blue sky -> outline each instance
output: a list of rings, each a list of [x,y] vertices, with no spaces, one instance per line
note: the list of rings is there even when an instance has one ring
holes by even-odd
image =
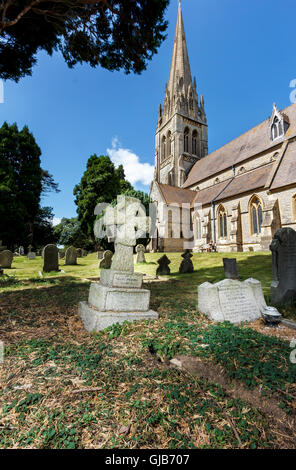
[[[76,216],[73,188],[79,181],[84,171],[88,157],[93,153],[110,155],[115,163],[124,162],[127,175],[136,188],[149,191],[149,184],[154,164],[154,139],[159,102],[163,101],[165,84],[168,79],[178,7],[178,0],[172,0],[166,14],[169,24],[167,38],[142,75],[137,76],[91,68],[86,65],[69,70],[58,52],[52,58],[41,52],[31,77],[23,78],[19,83],[9,82],[4,83],[5,102],[0,105],[0,121],[16,122],[20,128],[25,124],[29,126],[42,150],[42,166],[51,172],[60,186],[61,192],[44,197],[42,203],[53,207],[56,218]],[[290,105],[290,81],[296,78],[295,55],[295,21],[296,7],[295,0],[286,0],[284,4],[274,0],[182,0],[182,7],[192,72],[197,77],[198,93],[204,95],[209,128],[209,150],[213,151],[270,116],[274,101],[280,109]]]

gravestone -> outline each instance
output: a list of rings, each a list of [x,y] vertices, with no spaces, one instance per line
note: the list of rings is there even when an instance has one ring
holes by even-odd
[[[75,250],[77,251],[77,257],[82,257],[82,250],[83,249],[79,248]]]
[[[65,257],[65,252],[59,252],[59,259],[64,259]]]
[[[282,305],[296,302],[296,232],[291,228],[282,228],[276,232],[270,246],[270,249],[272,253],[272,264],[273,278],[271,286],[271,303],[275,305]]]
[[[9,250],[5,250],[1,252],[0,253],[0,267],[3,268],[10,269],[13,259],[13,253]]]
[[[27,259],[32,260],[36,258],[36,253],[31,251],[27,254]]]
[[[206,315],[211,319],[218,322],[228,321],[232,323],[237,323],[253,321],[259,318],[266,308],[266,305],[262,289],[261,283],[257,280],[251,278],[241,282],[237,280],[227,279],[215,284],[207,282],[198,287],[198,310],[202,313]]]
[[[103,255],[105,253],[102,251],[98,251],[98,255],[97,255],[99,260],[103,259]]]
[[[191,273],[194,271],[194,267],[191,259],[193,256],[190,250],[186,250],[182,255],[183,259],[179,268],[179,273],[182,274],[187,273]]]
[[[224,274],[226,279],[235,279],[235,280],[239,279],[238,268],[237,264],[237,260],[235,258],[233,259],[227,258],[223,258],[224,270]]]
[[[133,248],[136,244],[136,233],[143,235],[142,230],[138,227],[145,225],[145,234],[148,219],[140,201],[132,197],[119,196],[117,207],[110,206],[104,216],[104,222],[107,227],[117,225],[117,232],[115,238],[115,252],[110,269],[102,269],[99,283],[95,282],[91,283],[88,302],[80,302],[78,312],[86,329],[91,332],[104,329],[116,323],[132,322],[137,320],[158,319],[158,313],[149,309],[150,290],[142,289],[143,274],[134,272]],[[137,233],[134,227],[138,228]]]
[[[165,255],[164,255],[157,261],[159,265],[156,272],[156,275],[168,275],[170,274],[170,270],[169,265],[171,262],[167,256]]]
[[[59,271],[58,256],[58,248],[55,246],[57,245],[49,244],[44,248],[43,257],[44,261],[43,270],[44,272]]]
[[[137,255],[136,258],[136,263],[144,263],[146,262],[145,255],[145,246],[141,244],[140,244],[136,246],[136,251]]]
[[[65,259],[65,265],[77,265],[77,251],[75,247],[71,246],[66,250]]]
[[[112,260],[113,254],[113,252],[109,250],[107,250],[103,253],[103,257],[99,264],[99,268],[102,269],[110,269],[111,267]]]

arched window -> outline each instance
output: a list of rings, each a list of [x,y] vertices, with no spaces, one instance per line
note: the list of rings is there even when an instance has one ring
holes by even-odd
[[[200,240],[202,237],[202,229],[201,220],[198,216],[196,219],[196,239]]]
[[[169,131],[167,135],[167,156],[170,156],[171,154],[171,132]]]
[[[279,120],[277,116],[274,117],[273,123],[271,127],[271,139],[274,140],[284,135],[284,127],[283,122]]]
[[[262,203],[261,202],[257,196],[254,196],[251,201],[250,208],[251,226],[251,230],[252,234],[260,234],[261,232],[263,217]]]
[[[219,238],[227,238],[228,231],[227,230],[227,216],[225,208],[222,206],[221,205],[218,211],[218,228]]]
[[[184,133],[184,152],[189,153],[189,129],[187,128],[185,128]]]
[[[161,159],[162,161],[166,159],[166,137],[164,136],[162,137],[161,154]]]
[[[194,130],[192,136],[192,154],[194,155],[198,155],[197,139],[198,135],[196,130]]]

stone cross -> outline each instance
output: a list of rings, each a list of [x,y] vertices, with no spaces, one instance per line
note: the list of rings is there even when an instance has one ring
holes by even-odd
[[[274,238],[270,246],[270,250],[272,251],[272,260],[273,280],[271,286],[271,302],[275,305],[282,305],[295,302],[296,298],[296,232],[291,228],[287,227],[279,230],[275,233]]]
[[[167,256],[165,255],[158,260],[159,267],[157,269],[156,274],[159,275],[168,275],[170,274],[170,270],[169,265],[171,262]]]
[[[191,259],[193,256],[190,250],[186,250],[182,255],[183,261],[182,261],[179,269],[179,273],[181,274],[188,273],[192,273],[194,270],[193,264]]]
[[[115,252],[112,263],[111,268],[114,271],[118,271],[134,273],[133,248],[136,244],[136,240],[144,237],[149,230],[150,218],[146,216],[146,212],[140,201],[135,198],[123,196],[118,196],[118,205],[114,208],[109,206],[104,217],[104,222],[110,233],[115,240]]]

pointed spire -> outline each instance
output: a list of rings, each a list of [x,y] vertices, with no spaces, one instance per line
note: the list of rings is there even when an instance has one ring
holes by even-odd
[[[174,95],[180,84],[184,87],[185,93],[187,93],[188,87],[192,84],[192,80],[189,59],[184,27],[181,4],[181,1],[179,0],[179,6],[177,23],[174,44],[170,73],[168,85],[168,89],[171,99]]]

